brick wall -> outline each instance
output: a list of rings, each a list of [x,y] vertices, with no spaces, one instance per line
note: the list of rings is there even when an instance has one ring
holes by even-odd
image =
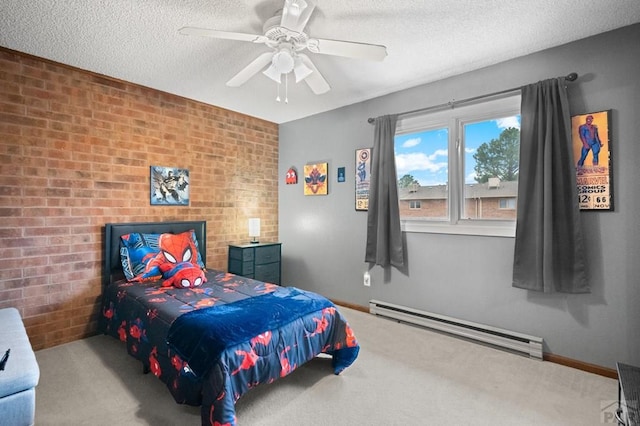
[[[278,128],[276,124],[136,85],[0,48],[0,308],[12,306],[20,310],[33,346],[36,350],[79,339],[95,333],[100,308],[103,226],[109,222],[180,220],[207,220],[208,248],[207,267],[226,270],[227,243],[248,241],[247,218],[260,216],[262,239],[278,240],[277,186]],[[152,165],[185,168],[190,172],[190,203],[188,207],[150,205],[150,169]]]
[[[419,218],[423,217],[432,218],[442,218],[447,217],[448,206],[446,199],[432,199],[428,200],[425,199],[419,200],[421,205],[420,209],[410,209],[410,201],[402,200],[399,203],[399,212],[401,217],[415,217]]]
[[[516,209],[501,209],[499,205],[501,198],[486,198],[479,199],[466,199],[465,209],[465,218],[475,219],[478,218],[508,220],[516,220]],[[400,217],[429,218],[440,218],[447,217],[447,205],[446,200],[439,199],[435,200],[429,199],[418,200],[422,203],[420,209],[410,209],[410,201],[400,201],[399,205]]]

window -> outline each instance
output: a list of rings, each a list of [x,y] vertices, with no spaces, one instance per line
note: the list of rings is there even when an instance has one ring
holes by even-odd
[[[516,208],[516,198],[504,198],[499,200],[499,208],[502,209],[510,209],[515,210]]]
[[[395,154],[400,212],[403,229],[409,232],[431,232],[510,236],[514,236],[517,198],[517,180],[519,167],[520,117],[520,94],[445,110],[412,115],[398,121],[395,142]]]

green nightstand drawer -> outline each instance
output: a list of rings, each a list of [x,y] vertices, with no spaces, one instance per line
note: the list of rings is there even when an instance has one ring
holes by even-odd
[[[246,275],[254,273],[254,262],[243,262],[236,259],[230,259],[228,267],[229,268],[229,272],[234,274],[246,276]]]
[[[241,247],[233,246],[229,246],[229,258],[231,259],[238,260],[244,262],[252,262],[254,259],[254,252],[251,248],[247,249]]]
[[[280,284],[280,262],[261,265],[256,265],[254,278],[260,281],[271,283]]]
[[[256,265],[261,264],[271,263],[280,261],[280,245],[272,245],[270,246],[263,246],[255,248],[255,261]]]

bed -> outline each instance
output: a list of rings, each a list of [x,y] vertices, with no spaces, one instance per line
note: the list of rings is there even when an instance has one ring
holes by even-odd
[[[351,365],[358,356],[359,346],[350,327],[335,305],[320,295],[293,287],[284,287],[206,268],[206,221],[182,221],[147,223],[112,223],[105,226],[105,258],[100,331],[123,341],[129,354],[142,362],[144,371],[152,373],[165,383],[177,403],[201,406],[202,425],[236,425],[235,402],[250,389],[260,384],[269,383],[287,375],[308,361],[321,354],[332,356],[333,373],[338,374]],[[163,286],[163,279],[132,282],[129,274],[128,252],[123,248],[133,236],[148,238],[160,235],[186,233],[193,237],[206,282],[198,287],[179,288],[175,286]]]

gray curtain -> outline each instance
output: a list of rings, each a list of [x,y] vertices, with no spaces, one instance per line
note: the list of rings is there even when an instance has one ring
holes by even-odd
[[[375,119],[375,126],[374,145],[372,151],[371,176],[367,228],[367,237],[365,261],[385,267],[392,265],[396,267],[404,266],[403,244],[398,201],[397,180],[395,163],[394,142],[397,119],[397,115],[387,115]]]
[[[513,278],[513,287],[546,292],[585,293],[590,292],[586,274],[584,247],[578,202],[571,138],[571,122],[565,78],[555,78],[522,87],[520,162]]]

